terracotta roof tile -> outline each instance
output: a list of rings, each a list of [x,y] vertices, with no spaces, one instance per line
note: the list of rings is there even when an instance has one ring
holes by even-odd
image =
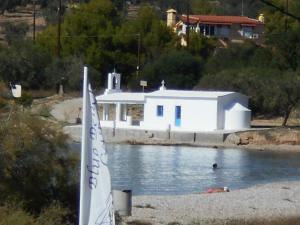
[[[239,24],[253,26],[264,24],[258,20],[254,19],[244,16],[225,16],[205,15],[190,15],[189,18],[190,23],[193,24],[197,23],[208,24],[225,24],[223,25]],[[182,14],[181,19],[183,22],[187,22],[187,16]]]

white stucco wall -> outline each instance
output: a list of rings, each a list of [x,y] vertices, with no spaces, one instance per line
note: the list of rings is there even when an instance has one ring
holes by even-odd
[[[228,106],[235,104],[233,103],[238,103],[247,108],[248,108],[248,102],[249,98],[247,96],[237,93],[234,93],[218,97],[218,110],[217,129],[221,130],[224,129],[225,129],[225,123],[226,123],[225,118],[226,108],[227,110]],[[248,127],[250,126],[250,122],[246,122],[249,123]],[[228,126],[228,121],[227,124]]]
[[[158,91],[152,92],[147,94],[143,93],[115,93],[97,96],[98,103],[103,104],[114,104],[118,105],[122,104],[144,104],[144,121],[140,121],[139,128],[154,130],[166,130],[195,132],[220,130],[229,129],[244,129],[250,126],[251,111],[244,113],[243,110],[234,110],[229,112],[230,106],[231,106],[237,103],[244,107],[248,108],[248,97],[239,93],[231,92],[189,91],[167,90],[163,89]],[[127,119],[126,110],[119,109],[115,111],[118,115],[114,124],[118,128],[129,128],[133,126],[132,122]],[[181,126],[175,126],[175,110],[176,106],[181,106]],[[163,117],[157,116],[157,106],[162,104],[164,113]],[[103,126],[111,127],[113,125],[110,120],[109,122],[103,122]]]
[[[238,103],[235,103],[227,108],[225,111],[225,124],[224,129],[227,130],[237,130],[246,129],[250,128],[251,115],[251,111],[247,108],[243,106]]]
[[[158,130],[165,129],[171,126],[171,130],[190,131],[211,131],[216,130],[217,126],[217,99],[206,99],[184,98],[176,98],[154,97],[146,97],[146,101],[144,109],[144,121],[143,126],[144,126],[150,129],[156,129]],[[175,126],[175,106],[181,106],[181,126],[179,127]],[[164,108],[164,113],[163,117],[157,117],[157,105],[162,105]]]

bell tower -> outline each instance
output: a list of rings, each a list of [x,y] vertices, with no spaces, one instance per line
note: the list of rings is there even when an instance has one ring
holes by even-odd
[[[122,92],[121,88],[120,90],[121,84],[121,74],[117,73],[116,73],[115,69],[114,72],[108,74],[108,79],[107,88],[104,93],[105,94],[109,94],[113,93]]]

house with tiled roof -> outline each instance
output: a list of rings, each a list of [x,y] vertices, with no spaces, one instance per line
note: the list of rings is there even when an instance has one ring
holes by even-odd
[[[255,40],[256,42],[261,43],[264,37],[264,16],[261,14],[258,19],[255,19],[244,16],[227,16],[205,15],[184,15],[176,16],[176,10],[171,9],[167,11],[167,25],[173,28],[175,32],[183,38],[183,45],[184,43],[186,34],[188,26],[190,31],[195,31],[195,32],[208,37],[215,37],[220,39],[224,41],[237,42],[242,43],[244,40],[249,39]]]

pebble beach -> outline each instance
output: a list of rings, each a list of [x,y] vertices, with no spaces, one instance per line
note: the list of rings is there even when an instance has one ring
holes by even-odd
[[[165,196],[133,196],[132,203],[132,216],[125,218],[126,223],[130,222],[139,221],[145,224],[165,225],[172,224],[192,225],[201,224],[209,224],[213,225],[222,224],[286,224],[291,224],[296,225],[300,224],[300,181],[292,181],[290,182],[272,183],[251,187],[246,189],[236,190],[220,193],[199,193],[187,195]]]

